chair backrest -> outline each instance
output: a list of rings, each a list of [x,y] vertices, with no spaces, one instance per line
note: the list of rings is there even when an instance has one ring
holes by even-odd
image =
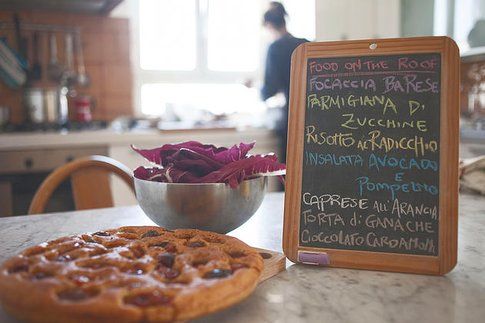
[[[93,155],[88,157],[77,159],[66,164],[54,170],[42,183],[36,192],[29,208],[28,214],[34,214],[43,213],[50,198],[58,186],[67,179],[70,178],[75,206],[77,210],[109,207],[113,207],[113,200],[111,192],[110,179],[110,174],[114,174],[120,177],[131,189],[134,193],[134,186],[132,172],[123,164],[111,158],[104,156]]]

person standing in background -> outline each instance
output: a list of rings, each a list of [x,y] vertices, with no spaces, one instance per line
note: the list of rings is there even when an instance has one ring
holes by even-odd
[[[468,36],[468,43],[471,48],[480,47],[485,46],[485,19],[481,19],[477,21],[476,21],[473,27],[469,33]]]
[[[290,74],[291,56],[295,48],[303,43],[308,42],[308,40],[294,37],[287,31],[286,24],[287,13],[283,5],[279,2],[270,2],[270,7],[265,13],[263,19],[263,24],[270,32],[274,39],[267,51],[263,86],[261,92],[262,100],[266,100],[280,92],[284,94],[286,101],[281,118],[277,122],[275,130],[278,135],[281,155],[279,160],[286,163],[286,147],[287,141],[288,119],[289,90],[290,82]]]

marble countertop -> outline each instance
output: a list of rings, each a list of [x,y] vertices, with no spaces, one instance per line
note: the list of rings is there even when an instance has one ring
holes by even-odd
[[[0,133],[0,151],[38,149],[60,147],[115,145],[144,144],[154,144],[158,143],[163,139],[164,142],[177,142],[197,138],[202,142],[212,142],[216,137],[229,144],[233,144],[242,140],[263,142],[274,139],[271,135],[271,130],[263,128],[248,128],[240,130],[228,129],[201,129],[167,130],[163,131],[155,130],[137,130],[122,132],[115,131],[111,129],[92,130],[65,132],[37,132],[15,133]]]
[[[443,277],[319,267],[287,263],[287,270],[261,284],[248,299],[226,310],[200,319],[195,322],[349,322],[484,322],[485,312],[485,198],[463,194],[460,199],[459,241],[458,264],[453,271]],[[64,235],[95,231],[123,225],[144,225],[152,223],[136,205],[132,207],[116,208],[0,219],[0,262],[29,246]],[[269,193],[257,213],[245,224],[230,234],[254,246],[281,251],[281,239],[284,197],[282,193]],[[0,322],[16,322],[0,309]]]

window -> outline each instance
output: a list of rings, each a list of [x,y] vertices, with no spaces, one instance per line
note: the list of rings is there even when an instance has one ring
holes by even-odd
[[[189,110],[204,109],[216,114],[246,111],[246,112],[264,109],[260,101],[257,89],[250,89],[242,85],[247,79],[256,80],[261,79],[266,49],[269,41],[263,32],[262,17],[269,1],[263,0],[139,0],[139,66],[136,72],[141,109],[143,114],[162,114],[168,111],[175,111],[180,114],[183,109]],[[288,0],[283,2],[289,13],[288,28],[295,36],[313,39],[315,34],[315,0]]]
[[[196,61],[196,0],[185,0],[181,1],[175,0],[144,0],[140,2],[140,64],[142,69],[149,70],[191,70],[195,69]]]
[[[260,54],[260,30],[261,26],[260,1],[234,0],[230,1],[224,0],[209,0],[208,13],[207,17],[208,21],[208,35],[207,39],[208,49],[208,69],[216,71],[228,71],[253,72],[258,69]]]
[[[287,29],[296,37],[305,38],[311,41],[315,39],[316,31],[316,27],[315,0],[281,0],[284,6],[288,13],[289,17],[287,17]]]
[[[142,85],[142,104],[144,108],[144,112],[148,114],[155,114],[168,112],[175,113],[185,119],[197,120],[200,114],[196,111],[200,109],[208,110],[216,114],[229,114],[240,111],[245,111],[249,113],[253,113],[260,109],[259,98],[259,93],[254,89],[249,89],[240,84],[190,83],[155,83]]]
[[[454,21],[454,33],[453,38],[457,43],[459,47],[461,52],[465,52],[470,49],[470,45],[468,41],[468,36],[477,21],[485,19],[485,0],[461,0],[455,2]]]
[[[485,0],[435,0],[434,5],[434,35],[447,35],[452,37],[459,47],[461,53],[467,52],[471,47],[468,38],[470,32],[474,27],[476,22],[485,20]],[[483,37],[478,33],[479,42]]]

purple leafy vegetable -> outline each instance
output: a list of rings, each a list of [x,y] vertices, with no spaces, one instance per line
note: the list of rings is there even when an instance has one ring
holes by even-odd
[[[284,174],[286,168],[284,164],[278,163],[275,155],[256,155],[227,164],[218,170],[211,173],[201,178],[201,183],[214,183],[221,182],[229,184],[229,185],[234,188],[241,182],[246,179],[254,178],[259,176],[282,175]]]
[[[139,179],[172,183],[226,183],[233,187],[235,187],[244,180],[262,176],[284,175],[285,171],[285,165],[278,162],[275,155],[257,155],[251,156],[247,153],[254,147],[255,143],[235,145],[229,148],[200,143],[195,141],[190,141],[177,144],[168,144],[152,149],[138,149],[132,146],[132,148],[149,161],[159,166],[152,168],[139,167],[134,172],[134,176]]]
[[[165,176],[165,170],[161,168],[146,168],[142,166],[140,166],[134,170],[134,177],[141,179],[153,181],[166,182],[167,180]]]
[[[146,168],[141,166],[134,170],[134,176],[140,179],[160,182],[173,183],[195,183],[199,181],[199,178],[195,176],[191,173],[187,171],[183,171],[179,169],[173,167],[161,168],[153,167],[155,168]]]

